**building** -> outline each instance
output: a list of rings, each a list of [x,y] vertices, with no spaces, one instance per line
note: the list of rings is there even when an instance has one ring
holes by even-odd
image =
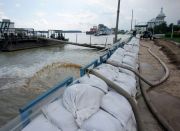
[[[15,31],[14,26],[14,22],[12,22],[8,19],[2,19],[2,21],[0,21],[0,33],[4,33],[8,32],[9,33],[13,33]]]
[[[146,24],[142,24],[144,25],[135,25],[135,31],[136,29],[137,33],[141,33],[140,34],[145,31],[147,31],[147,29],[148,25]]]
[[[148,28],[154,28],[154,27],[159,25],[165,22],[164,20],[166,16],[163,11],[163,8],[161,8],[161,10],[159,14],[158,14],[156,18],[154,18],[147,22]]]
[[[163,11],[163,8],[161,8],[161,10],[159,14],[157,16],[146,23],[144,24],[135,25],[135,31],[136,29],[137,33],[141,33],[148,30],[149,28],[150,30],[151,31],[152,31],[154,27],[159,25],[165,22],[165,20],[164,20],[166,16]]]

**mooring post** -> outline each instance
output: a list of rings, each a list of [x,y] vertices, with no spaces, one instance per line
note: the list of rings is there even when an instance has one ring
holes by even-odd
[[[77,32],[76,34],[76,44],[77,42]]]
[[[90,46],[91,44],[91,34],[90,36]]]
[[[106,47],[108,37],[106,37],[105,46]]]

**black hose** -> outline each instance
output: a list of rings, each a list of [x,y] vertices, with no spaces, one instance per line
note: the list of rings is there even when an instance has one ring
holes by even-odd
[[[90,69],[89,72],[90,73],[98,77],[103,80],[112,88],[127,99],[131,105],[132,109],[134,113],[134,114],[137,124],[138,131],[143,131],[143,127],[142,122],[140,118],[140,113],[137,107],[137,105],[133,98],[122,88],[113,82],[102,75],[96,71],[92,69]]]

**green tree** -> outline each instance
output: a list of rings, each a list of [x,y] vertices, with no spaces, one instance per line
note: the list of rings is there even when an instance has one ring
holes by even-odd
[[[166,22],[163,23],[154,27],[154,32],[157,34],[164,34],[168,32],[168,28]]]

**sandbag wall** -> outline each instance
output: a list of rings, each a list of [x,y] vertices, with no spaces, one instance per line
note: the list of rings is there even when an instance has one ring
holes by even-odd
[[[132,109],[128,101],[122,96],[117,93],[113,90],[102,80],[94,75],[90,74],[91,75],[85,75],[77,80],[77,82],[66,89],[63,95],[62,99],[55,100],[55,101],[41,108],[42,113],[30,122],[23,130],[24,131],[40,130],[47,131],[110,131],[137,131],[136,123]],[[132,97],[136,97],[137,90],[136,86],[137,84],[134,72],[132,72],[122,68],[118,68],[108,64],[104,63],[93,69],[95,70],[117,84],[130,94]],[[136,69],[138,68],[137,59],[138,59],[139,43],[139,39],[133,38],[122,48],[118,48],[111,56],[107,61],[111,61],[119,63],[130,67]]]

